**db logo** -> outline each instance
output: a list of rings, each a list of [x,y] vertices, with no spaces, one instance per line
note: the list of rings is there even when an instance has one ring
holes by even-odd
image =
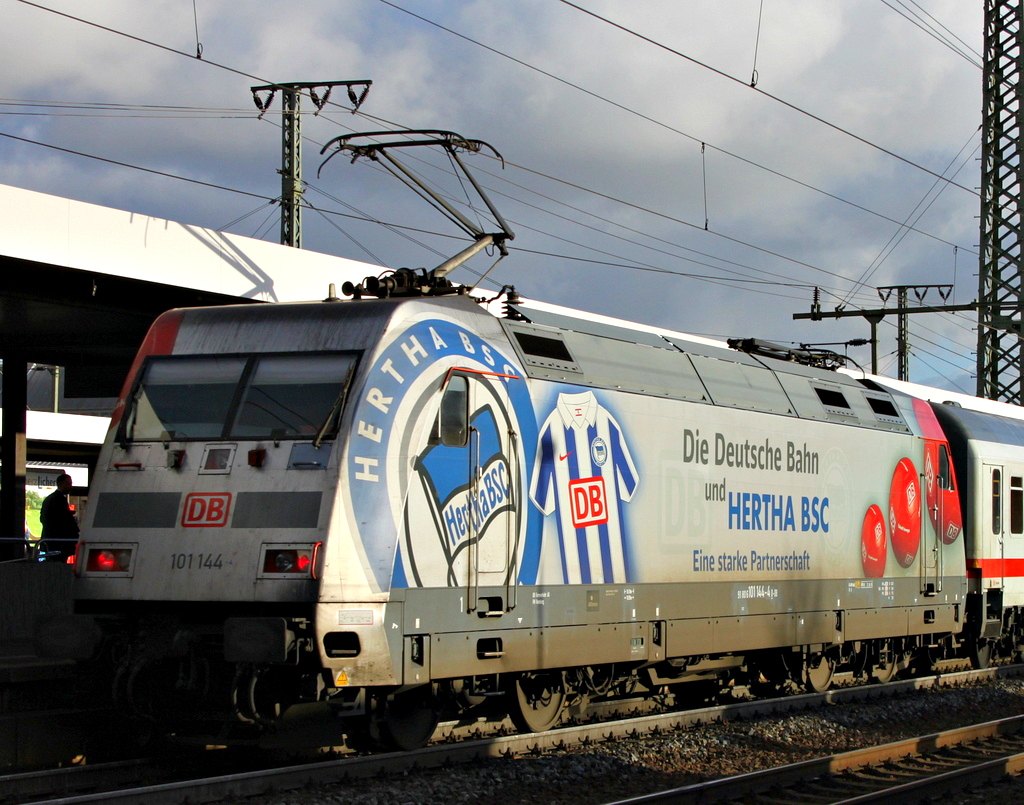
[[[231,493],[191,493],[186,496],[181,522],[182,527],[226,527],[231,503]]]
[[[585,479],[570,481],[569,485],[572,519],[574,527],[579,528],[607,523],[608,519],[606,503],[604,481],[602,477],[593,477]]]

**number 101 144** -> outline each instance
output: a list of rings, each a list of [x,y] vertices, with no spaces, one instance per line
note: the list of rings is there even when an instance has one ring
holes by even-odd
[[[176,553],[171,555],[171,570],[178,570],[207,569],[216,570],[222,569],[223,565],[222,554],[190,553]]]

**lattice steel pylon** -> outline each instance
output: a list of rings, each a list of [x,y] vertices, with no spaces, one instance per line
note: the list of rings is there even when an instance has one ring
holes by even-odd
[[[251,87],[254,103],[260,111],[260,119],[266,113],[277,91],[281,91],[283,95],[282,130],[282,189],[279,202],[281,207],[281,233],[280,240],[282,244],[298,248],[302,248],[301,218],[303,183],[301,172],[302,163],[301,102],[303,90],[308,91],[318,114],[328,102],[333,87],[346,86],[354,114],[365,98],[373,81],[367,80],[351,81],[315,82],[295,82]],[[323,91],[323,96],[319,95],[317,90]]]
[[[1022,110],[1020,82],[1022,78],[1022,0],[985,0],[985,26],[982,143],[981,255],[980,259],[977,367],[977,396],[1019,404],[1024,403],[1024,352],[1020,332],[1020,315],[1024,307],[1024,276],[1022,272],[1021,213],[1022,161]]]

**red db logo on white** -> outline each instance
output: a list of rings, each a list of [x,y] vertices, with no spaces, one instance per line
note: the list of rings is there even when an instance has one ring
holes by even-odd
[[[604,481],[601,476],[570,481],[569,486],[571,505],[572,519],[574,527],[580,528],[607,523],[608,519]]]
[[[186,496],[181,523],[182,527],[222,527],[227,525],[231,502],[231,493],[192,493]]]

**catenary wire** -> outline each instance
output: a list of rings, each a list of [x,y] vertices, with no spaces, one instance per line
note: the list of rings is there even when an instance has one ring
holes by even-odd
[[[271,197],[260,194],[228,187],[214,183],[190,178],[99,156],[19,136],[4,132],[0,132],[0,137],[38,146],[64,153],[130,169],[136,170],[158,176],[175,179],[197,185],[238,194],[267,201],[273,201]]]
[[[585,193],[591,194],[608,201],[618,204],[649,214],[662,217],[669,221],[703,231],[703,227],[626,201],[620,198],[599,192],[527,167],[514,162],[506,160],[505,164],[509,167],[513,167],[528,173]],[[846,282],[850,281],[849,277],[835,272],[831,272],[819,266],[815,266],[778,253],[765,250],[753,244],[741,240],[730,238],[722,233],[713,232],[709,233],[725,238],[751,249],[763,251],[787,262],[791,262],[813,270],[822,272],[835,278]],[[618,226],[622,226],[598,215],[577,208],[567,202],[556,200],[537,191],[516,183],[504,176],[482,169],[477,168],[481,172],[517,188],[534,194],[581,213]],[[682,249],[724,262],[750,268],[726,259],[710,255],[687,247],[678,246]],[[384,119],[360,112],[360,114],[382,125],[398,125]],[[957,245],[934,236],[928,236],[957,249]],[[838,292],[833,294],[830,289],[829,293],[841,300],[842,296]],[[769,274],[774,273],[758,269],[750,269]],[[902,223],[894,219],[886,219],[897,224]],[[644,235],[655,240],[662,240],[650,235]],[[499,192],[492,188],[488,187],[489,192]],[[912,227],[907,227],[913,231],[920,232]],[[519,203],[528,203],[516,198]],[[647,245],[632,241],[638,245],[645,246]],[[790,279],[782,275],[775,274],[786,279]]]
[[[221,226],[217,227],[217,231],[225,231],[238,224],[266,208],[267,204],[261,204],[261,205],[231,221]],[[278,202],[280,199],[274,199],[267,202],[272,205]]]
[[[67,149],[49,145],[6,134],[0,132],[0,136],[6,136],[18,140],[48,147],[76,155],[114,164],[125,167],[133,168],[170,178],[198,184],[225,191],[237,193],[248,196],[262,198],[267,201],[273,201],[273,199],[268,199],[252,193],[183,177],[111,160]],[[612,264],[625,268],[635,270],[654,270],[660,273],[701,280],[731,288],[734,282],[756,284],[764,281],[750,279],[736,278],[727,281],[720,278],[705,277],[700,275],[687,274],[683,272],[674,272],[668,269],[646,268],[639,266],[623,266],[619,264]],[[549,252],[521,249],[525,252],[559,259],[595,263],[595,261],[568,255],[561,255]],[[371,219],[361,218],[357,216],[347,216],[341,213],[332,212],[332,214],[376,222]],[[398,229],[407,229],[394,224],[388,225]],[[429,233],[445,237],[455,237],[444,235],[440,233]],[[778,285],[778,282],[772,281],[770,285]],[[263,226],[269,221],[270,216],[268,216]],[[955,368],[960,368],[947,361]]]
[[[260,198],[268,203],[277,200],[254,193],[172,174],[101,157],[1,132],[0,136],[52,149],[66,153],[153,174],[255,198]],[[740,278],[727,280],[677,272],[666,269],[638,266],[625,266],[620,263],[610,264],[637,270],[654,270],[661,273],[711,282],[731,288],[730,283],[738,282],[743,283],[779,285],[784,283]],[[582,258],[537,250],[519,249],[523,252],[560,259],[582,262],[598,262]],[[340,213],[332,211],[331,214],[374,223],[383,223],[375,219]],[[269,215],[257,230],[255,237],[261,238],[266,235],[258,235],[260,229],[264,229],[271,216]],[[413,229],[395,224],[385,224],[396,229]],[[456,237],[433,232],[428,234],[443,237]],[[325,212],[317,209],[320,214]],[[807,284],[803,287],[813,287]],[[799,287],[796,283],[793,287]]]
[[[272,225],[272,220],[275,216],[273,210],[270,210],[263,220],[253,231],[252,237],[256,239],[264,239],[269,232]]]
[[[522,61],[487,46],[477,41],[458,33],[424,17],[415,14],[387,0],[379,0],[398,10],[408,14],[452,34],[460,37],[477,45],[539,72],[549,77],[567,84],[577,89],[616,106],[624,110],[636,114],[640,114],[623,106],[584,89]],[[34,7],[40,10],[49,12],[105,31],[116,35],[123,36],[137,42],[149,45],[190,59],[194,58],[191,55],[177,49],[121,31],[63,12],[35,3],[30,0],[18,0],[18,2]],[[274,84],[263,78],[219,63],[206,60],[202,60],[204,64],[208,64],[238,75],[248,78],[252,80],[262,81],[269,84]],[[636,33],[628,30],[617,24],[565,0],[558,0],[581,11],[604,21],[609,24],[622,29],[640,38],[647,39]],[[740,80],[702,64],[684,54],[676,53],[680,56],[718,73],[727,78],[734,81]],[[652,122],[657,123],[697,142],[699,139],[658,122],[651,118],[641,115]],[[927,169],[917,165],[911,161],[892,155],[929,173],[933,173]],[[666,49],[670,50],[672,49],[648,39],[653,44]],[[954,185],[966,190],[969,189],[954,183]],[[721,152],[731,156],[736,156],[725,151]],[[874,147],[881,148],[870,143],[866,143]],[[775,99],[784,104],[787,102]],[[827,121],[821,121],[829,125]],[[968,191],[976,194],[976,191]],[[851,135],[858,139],[855,135]]]
[[[649,214],[661,215],[646,208],[630,203],[618,198],[597,192],[565,180],[558,179],[543,173],[529,169],[515,163],[509,162],[505,163],[510,167],[516,167],[533,175],[539,176],[571,188],[593,194],[599,197]],[[513,187],[535,193],[543,198],[547,198],[555,203],[561,204],[581,213],[609,223],[615,223],[594,214],[579,209],[565,202],[557,201],[535,191],[513,182],[505,177],[486,170],[481,170],[481,172],[499,180],[510,183]],[[772,252],[766,252],[769,254],[780,259],[822,272],[835,278],[847,282],[850,280],[845,276],[834,272],[831,272],[826,269],[799,261],[794,258]],[[691,251],[706,257],[735,265],[772,276],[779,276],[786,280],[793,279],[776,273],[750,267],[721,258],[715,257],[711,255],[684,247],[678,247],[687,251]],[[728,239],[752,249],[766,251],[750,243],[729,238],[720,233],[711,233],[721,237]],[[666,215],[664,215],[669,221],[682,224],[694,228],[703,229],[697,225],[689,223]],[[381,125],[390,125],[394,126],[398,124],[375,117],[371,115],[364,115],[373,119]],[[413,158],[421,164],[425,164],[436,170],[439,168],[418,158]],[[528,206],[528,203],[507,194],[501,194],[518,202]],[[837,288],[834,294],[831,289],[827,289],[829,293],[837,298],[841,298]],[[647,245],[635,241],[629,241],[637,245],[645,248]],[[501,192],[489,187],[485,188],[492,193],[497,193]],[[807,283],[802,284],[807,287],[815,287]],[[375,163],[371,163],[374,168],[378,167]],[[474,213],[479,213],[479,210],[474,209]],[[457,201],[453,197],[451,201]]]
[[[148,40],[105,26],[68,14],[54,10],[36,3],[30,2],[30,0],[18,0],[18,2],[46,11],[95,27],[113,34],[123,36],[138,42],[145,44],[192,59],[191,55],[177,49],[173,48]],[[524,65],[541,73],[555,79],[574,87],[603,100],[633,113],[634,114],[639,114],[614,102],[576,86],[553,75],[500,52],[469,38],[448,29],[422,17],[406,10],[386,0],[381,0],[386,4],[415,17],[456,35],[505,57]],[[274,83],[262,78],[231,67],[204,59],[203,63],[226,70],[233,73],[244,76],[253,80],[263,81],[267,83]],[[666,127],[684,136],[688,137],[696,142],[697,138],[666,126]],[[730,156],[741,159],[735,155],[723,150],[710,146],[717,150]],[[666,125],[656,121],[651,118],[645,118],[662,126]],[[782,174],[778,174],[785,178],[789,178]],[[331,103],[332,107],[338,104]],[[756,166],[757,163],[750,163]],[[742,160],[748,162],[750,160]],[[640,117],[647,117],[642,115]],[[368,118],[373,116],[367,116]]]
[[[382,260],[372,251],[342,227],[335,221],[330,218],[325,212],[314,205],[306,199],[302,206],[319,214],[327,224],[333,228],[345,237],[354,245],[370,257],[375,264],[382,266],[387,266],[386,262]]]
[[[881,0],[882,3],[952,51],[976,67],[982,68],[981,60],[983,57],[961,39],[953,34],[950,30],[940,23],[930,14],[922,9],[917,3],[913,3],[921,12],[914,11],[898,0],[894,0],[903,10],[887,0]],[[925,15],[935,23],[929,23],[924,19]],[[942,33],[935,29],[941,27]],[[961,44],[956,44],[953,39]]]
[[[795,279],[778,273],[756,268],[742,264],[709,255],[705,253],[683,247],[677,247],[688,251],[696,253],[706,257],[726,263],[758,273],[776,277],[775,281],[777,284],[810,289],[817,286],[811,283],[794,281],[790,283],[786,281]],[[629,239],[596,229],[596,228],[578,221],[566,217],[550,211],[544,210],[545,214],[555,216],[594,231],[599,231],[603,234],[610,237],[628,242],[633,245],[667,254],[664,250],[660,250],[638,241]],[[512,223],[521,228],[541,233],[549,237],[587,249],[592,249],[604,254],[608,253],[554,234],[535,227],[526,226],[522,221],[511,220]],[[675,258],[697,263],[712,268],[717,268],[721,271],[726,271],[730,273],[738,273],[722,267],[716,266],[679,255],[667,255]],[[488,191],[495,194],[512,199],[516,202],[536,209],[536,206],[522,200],[515,198],[493,188],[487,187]],[[833,289],[827,288],[819,284],[818,286],[837,299],[841,298],[839,288]],[[615,223],[573,207],[566,205],[573,209],[578,211],[585,215],[589,215],[607,223]],[[834,273],[831,275],[840,280],[846,281],[847,277]],[[440,170],[437,166],[426,163],[422,160],[418,161],[436,170]],[[617,258],[621,261],[631,262],[630,258],[626,258],[616,255]],[[454,197],[449,197],[449,200],[456,203],[462,203]],[[492,177],[497,175],[487,171],[481,171]],[[517,248],[518,251],[525,252],[529,252],[529,250]],[[824,269],[819,268],[817,269],[826,273],[831,273]],[[480,212],[474,208],[470,205],[474,212]],[[782,258],[787,260],[792,261],[792,258]],[[661,239],[656,239],[666,243],[669,243]],[[377,164],[372,164],[375,169]],[[517,188],[522,186],[515,185]],[[780,279],[785,281],[779,282]],[[639,261],[632,260],[638,263]]]
[[[947,182],[953,186],[977,196],[978,191],[945,179],[933,171],[915,162],[823,118],[775,95],[748,83],[719,69],[713,67],[697,59],[592,11],[567,0],[557,1],[663,50],[712,72],[719,76],[748,88],[796,112],[907,165]],[[387,0],[378,0],[389,5],[395,5]]]
[[[49,148],[74,155],[88,158],[169,178],[176,179],[216,189],[222,190],[260,199],[270,202],[275,200],[253,193],[198,180],[191,179],[173,174],[133,165],[119,161],[91,155],[86,153],[0,132],[0,136]],[[574,259],[585,262],[585,258],[577,258],[545,252],[521,249],[524,253],[531,253],[563,259]],[[345,216],[339,212],[333,214],[376,222],[375,220],[357,216]],[[729,281],[720,279],[715,283],[728,286]],[[667,273],[685,276],[681,273],[666,270],[662,273]],[[732,281],[745,282],[751,282],[735,277]],[[394,224],[388,226],[405,229]],[[694,279],[703,279],[695,275]],[[774,281],[773,284],[780,284]]]
[[[697,137],[567,80],[463,34],[387,0],[378,0],[386,5],[459,38],[538,73],[621,110],[688,139],[697,144],[703,143],[714,150],[762,169],[768,170],[778,176],[793,181],[792,177],[776,172],[727,150],[713,145]],[[863,142],[933,176],[938,176],[934,172],[855,135],[849,135]],[[979,195],[978,191],[956,183],[950,184],[975,196]],[[826,121],[821,120],[825,125],[842,130]],[[768,95],[761,90],[754,88],[758,92]],[[729,76],[731,80],[742,82]],[[786,105],[791,105],[779,100]]]
[[[868,281],[902,241],[910,230],[908,223],[913,218],[913,224],[918,223],[923,215],[928,211],[948,185],[943,184],[935,180],[915,207],[907,216],[905,220],[893,234],[890,239],[854,284],[851,294]],[[974,132],[957,154],[946,167],[944,173],[950,169],[974,139],[978,132]],[[980,143],[974,150],[960,165],[953,173],[955,177],[974,156],[981,147]],[[934,191],[934,195],[925,206],[925,201]]]
[[[234,70],[225,66],[210,62],[206,62],[209,63],[214,64],[214,66],[219,66],[229,70],[236,73],[243,75],[248,75],[240,71]],[[46,10],[52,11],[52,9],[45,9],[46,8],[38,5],[39,4],[31,3],[27,2],[27,0],[19,0],[19,2],[24,2],[29,5]],[[196,180],[190,180],[186,179],[186,181],[191,181],[198,184],[203,184],[212,187],[219,187],[211,183],[207,183],[199,182]],[[170,50],[174,52],[179,53],[182,55],[188,55],[179,51],[159,45],[154,46],[160,47],[166,50]],[[122,32],[113,31],[113,29],[105,28],[105,26],[99,26],[93,23],[87,23],[91,25],[96,25],[96,27],[104,28],[111,31],[115,33],[120,33]],[[146,42],[142,40],[137,37],[133,37],[127,34],[122,34],[138,41]],[[179,177],[168,174],[162,174],[168,176],[172,178],[182,178],[184,177]],[[154,173],[162,173],[157,171],[153,171],[149,169],[141,169]],[[115,164],[119,164],[111,160],[105,160]],[[62,14],[62,16],[71,17],[68,15]],[[68,149],[60,149],[67,151],[71,151]],[[62,12],[52,12],[60,14]],[[255,196],[257,194],[247,194]],[[256,197],[266,198],[262,196],[258,196]],[[236,192],[245,192],[243,191],[233,191]],[[78,19],[72,17],[72,19]],[[150,44],[155,44],[154,42]],[[18,139],[23,139],[22,137]],[[120,163],[121,164],[125,163]]]

